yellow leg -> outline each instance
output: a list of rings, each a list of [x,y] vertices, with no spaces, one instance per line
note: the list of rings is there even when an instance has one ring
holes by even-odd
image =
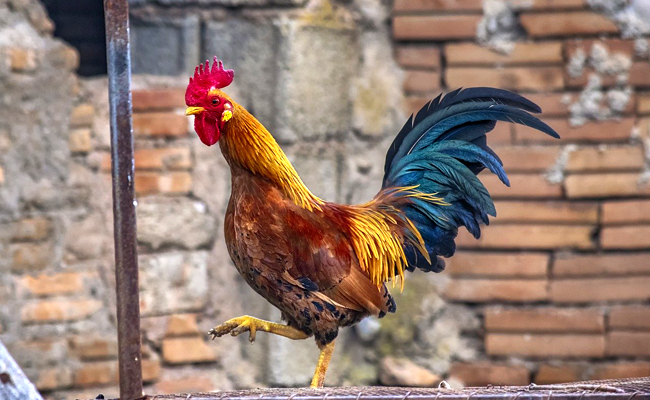
[[[313,388],[322,388],[324,383],[326,374],[331,358],[335,346],[335,342],[333,341],[328,344],[321,347],[319,346],[321,351],[314,375],[310,387]]]
[[[249,342],[254,342],[257,331],[263,331],[286,337],[291,339],[298,340],[305,339],[310,337],[302,331],[286,325],[271,322],[248,316],[242,316],[231,319],[211,329],[208,334],[212,335],[212,339],[222,336],[229,333],[233,336],[237,336],[245,332],[249,331]]]

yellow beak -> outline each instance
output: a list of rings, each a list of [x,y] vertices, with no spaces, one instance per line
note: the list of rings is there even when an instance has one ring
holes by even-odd
[[[188,107],[185,114],[186,116],[195,115],[202,113],[205,109],[202,107]]]

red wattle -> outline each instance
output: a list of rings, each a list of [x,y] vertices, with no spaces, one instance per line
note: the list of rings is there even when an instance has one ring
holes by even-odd
[[[205,145],[210,146],[214,145],[219,139],[221,134],[216,120],[208,117],[205,112],[195,116],[194,126],[197,133],[200,139]]]

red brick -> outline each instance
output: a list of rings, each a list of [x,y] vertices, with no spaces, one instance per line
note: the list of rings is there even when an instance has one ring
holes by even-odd
[[[52,223],[48,219],[41,217],[37,217],[35,218],[28,218],[12,223],[11,228],[11,237],[12,241],[41,240],[45,239],[49,236],[52,229]]]
[[[563,77],[564,72],[562,67],[550,67],[517,67],[495,68],[459,67],[451,67],[445,70],[445,74],[447,86],[451,88],[461,87],[482,86],[490,86],[520,91],[525,90],[555,90],[564,88]]]
[[[410,94],[405,97],[406,101],[405,100],[405,105],[406,109],[404,110],[406,114],[416,114],[423,106],[429,102],[436,96],[433,91],[430,95],[424,94]]]
[[[481,17],[480,15],[432,15],[430,16],[396,16],[393,20],[393,34],[396,40],[434,40],[457,39],[467,39],[474,38],[476,34],[476,30]]]
[[[537,65],[548,64],[561,64],[563,61],[562,46],[561,42],[542,42],[538,43],[517,43],[512,51],[506,55],[486,48],[474,43],[450,43],[445,46],[445,57],[448,65],[453,66],[482,66],[501,65],[506,66],[526,64],[533,64]]]
[[[522,93],[522,95],[542,108],[542,116],[547,117],[551,116],[556,117],[568,116],[570,113],[568,107],[574,100],[575,95],[571,93]],[[543,121],[546,121],[545,117]]]
[[[118,354],[117,342],[116,338],[111,338],[95,336],[74,336],[69,339],[71,353],[83,361],[94,361],[98,360],[116,358]]]
[[[141,172],[135,174],[135,189],[137,194],[142,195],[161,193],[180,194],[187,193],[191,190],[192,182],[192,175],[186,172],[159,173],[149,172]]]
[[[650,76],[650,64],[646,61],[637,61],[639,62],[634,62],[630,69],[628,83],[631,85],[638,87],[650,87],[650,79],[647,78]]]
[[[650,356],[650,332],[636,332],[614,331],[607,334],[607,349],[606,353],[610,356],[645,357]]]
[[[560,146],[503,146],[499,145],[497,146],[491,146],[503,162],[505,170],[509,173],[514,172],[521,172],[525,173],[546,171],[555,165],[560,154]]]
[[[641,93],[643,94],[638,94],[637,103],[637,107],[636,109],[638,114],[650,114],[650,93]]]
[[[183,115],[167,112],[151,112],[147,113],[135,113],[133,116],[133,131],[136,136],[185,136],[188,132],[188,118]]]
[[[613,22],[603,15],[594,12],[584,11],[586,12],[564,13],[538,13],[524,14],[520,16],[520,22],[528,34],[533,37],[570,36],[585,34],[593,34],[616,33],[619,31],[617,27]]]
[[[142,359],[142,378],[144,383],[150,383],[158,380],[160,376],[162,367],[161,362],[158,358],[153,359]]]
[[[557,256],[554,262],[552,271],[555,277],[609,276],[619,276],[645,274],[650,274],[650,252],[646,253],[616,253],[594,254],[561,254]]]
[[[501,224],[484,228],[480,239],[476,240],[465,230],[460,231],[456,242],[459,247],[466,248],[495,249],[553,249],[566,248],[589,249],[596,247],[591,238],[595,227],[589,226],[514,224]]]
[[[573,58],[577,50],[581,50],[584,54],[589,55],[591,54],[594,44],[605,47],[609,53],[622,53],[627,56],[633,57],[635,52],[634,47],[634,40],[626,39],[609,38],[605,39],[601,38],[597,39],[584,39],[583,38],[576,40],[569,40],[565,42],[565,55],[566,59]]]
[[[118,368],[117,361],[103,361],[99,362],[84,363],[74,374],[74,385],[78,387],[90,387],[107,385],[112,384],[116,384],[118,380]]]
[[[650,249],[650,225],[644,225],[642,226],[629,226],[607,227],[604,228],[601,233],[601,246],[605,249]]]
[[[163,340],[162,350],[163,358],[166,363],[175,364],[197,363],[212,362],[216,361],[214,349],[199,336],[192,337],[168,338]]]
[[[604,356],[605,350],[605,339],[603,335],[581,334],[504,334],[488,333],[485,337],[485,345],[487,354],[493,356],[517,356],[546,359],[550,357],[565,358],[600,358]]]
[[[616,301],[646,300],[650,299],[650,276],[643,277],[611,277],[574,279],[554,280],[551,284],[551,300],[556,303],[586,303]]]
[[[482,12],[482,0],[396,0],[392,9],[396,12],[430,11],[471,11]]]
[[[442,295],[448,300],[455,301],[476,303],[497,302],[534,302],[543,301],[548,299],[547,280],[543,279],[498,279],[494,280],[486,279],[454,279],[447,284]]]
[[[73,300],[67,299],[65,300],[44,300],[31,302],[23,306],[21,310],[21,321],[24,323],[37,323],[60,322],[81,320],[87,318],[102,308],[102,302],[93,299],[79,300]]]
[[[462,276],[477,277],[481,276],[485,277],[532,278],[546,278],[549,259],[548,255],[541,253],[490,253],[462,251],[457,253],[455,256],[447,261],[448,266],[447,270],[450,275],[456,277]]]
[[[626,330],[650,330],[650,307],[636,306],[622,306],[611,309],[609,315],[608,324],[610,328]]]
[[[605,325],[603,312],[595,309],[540,308],[526,309],[520,309],[488,308],[484,316],[485,329],[491,332],[543,332],[554,333],[558,332],[565,333],[600,333],[605,331]]]
[[[598,75],[600,81],[600,85],[608,88],[613,86],[617,84],[618,79],[618,75],[600,75],[591,67],[587,66],[582,70],[581,74],[577,76],[571,76],[567,70],[565,70],[565,84],[568,89],[581,90],[588,84],[589,80],[592,75]],[[633,103],[632,99],[629,103]]]
[[[499,122],[496,126],[492,131],[488,133],[487,138],[488,143],[490,146],[497,145],[508,145],[512,143],[513,139],[513,131],[512,124],[503,122]]]
[[[165,333],[165,337],[175,337],[182,336],[195,335],[199,334],[199,332],[196,319],[197,315],[195,314],[176,314],[170,316],[168,320]]]
[[[4,170],[0,165],[0,184],[3,184],[5,181],[5,175]]]
[[[592,375],[588,378],[592,380],[621,379],[639,377],[645,377],[650,376],[650,363],[646,362],[626,362],[622,363],[599,365],[595,366]]]
[[[171,110],[185,107],[185,97],[184,99],[185,88],[169,88],[165,89],[155,89],[135,90],[132,94],[133,111],[152,111]]]
[[[175,148],[140,149],[135,151],[134,156],[136,169],[187,169],[192,166],[191,153],[189,148],[185,147],[179,147]]]
[[[439,72],[424,70],[405,70],[404,90],[408,92],[415,92],[417,93],[434,91],[440,89],[440,74]]]
[[[509,0],[509,4],[513,7],[523,10],[563,10],[580,9],[584,8],[589,4],[584,0]]]
[[[464,386],[479,387],[477,386],[498,385],[521,386],[530,384],[529,372],[526,367],[519,365],[494,364],[487,362],[463,363],[465,362],[454,362],[451,366],[449,373],[450,378],[461,381]]]
[[[640,182],[640,174],[636,173],[604,173],[600,174],[591,174],[571,175],[567,177],[565,181],[566,193],[569,198],[599,198],[614,197],[645,196],[650,195],[650,184],[644,184]]]
[[[497,212],[497,218],[494,219],[494,223],[498,224],[510,222],[547,223],[594,224],[598,222],[598,204],[594,203],[565,202],[549,201],[497,201],[495,204]]]
[[[581,376],[581,369],[574,365],[562,365],[558,366],[552,365],[541,365],[536,374],[533,382],[539,385],[572,382],[579,381]]]
[[[411,68],[418,68],[438,70],[440,69],[440,50],[438,47],[430,46],[416,46],[411,45],[407,46],[398,46],[396,50],[396,57],[397,61],[402,67]]]
[[[80,104],[73,109],[71,114],[70,121],[70,125],[72,128],[85,127],[89,127],[93,124],[95,110],[91,104]]]
[[[617,171],[633,170],[640,171],[644,165],[643,149],[639,146],[623,146],[619,147],[612,147],[602,148],[590,147],[577,149],[569,153],[569,159],[566,166],[566,171],[570,172]]]
[[[508,176],[511,186],[507,187],[494,175],[490,173],[483,173],[478,176],[489,192],[493,199],[550,199],[562,197],[562,185],[558,183],[551,183],[543,176],[539,174],[508,174]]]
[[[579,126],[571,126],[566,119],[546,119],[543,121],[557,131],[561,138],[561,143],[574,142],[601,143],[604,142],[628,142],[631,138],[634,127],[634,118],[623,118],[618,120],[589,123]],[[551,137],[529,127],[521,125],[515,125],[515,141],[521,143],[543,143],[558,144],[557,139]]]
[[[47,275],[31,276],[24,276],[19,279],[19,291],[24,291],[27,295],[40,296],[59,295],[76,293],[83,290],[83,277],[81,273],[75,272],[70,272],[66,273],[60,273]]]
[[[39,391],[49,391],[66,388],[72,386],[72,374],[71,369],[61,366],[50,368],[43,368],[39,369],[37,378],[33,380],[34,384]]]

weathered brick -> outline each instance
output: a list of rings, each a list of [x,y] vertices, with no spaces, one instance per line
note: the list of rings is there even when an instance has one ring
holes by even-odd
[[[650,330],[650,307],[636,306],[622,306],[611,309],[609,314],[608,325],[610,328],[626,330]]]
[[[404,112],[407,114],[415,114],[426,104],[432,100],[436,96],[433,92],[429,95],[425,94],[410,94],[405,97],[405,107]]]
[[[9,344],[8,346],[10,353],[16,356],[20,361],[22,366],[41,368],[45,366],[59,364],[68,358],[68,349],[66,340],[61,338],[45,337],[41,337],[33,340],[20,340]]]
[[[504,168],[508,173],[517,172],[529,173],[530,172],[542,172],[547,170],[555,164],[560,154],[560,146],[505,146],[499,145],[497,146],[491,146],[503,162]]]
[[[641,93],[643,94],[638,94],[636,108],[637,113],[642,114],[650,114],[650,93]]]
[[[409,68],[417,68],[439,70],[440,68],[440,50],[438,47],[430,46],[416,46],[410,45],[408,46],[398,46],[396,50],[396,60],[402,67]]]
[[[405,73],[404,86],[404,90],[408,92],[429,92],[434,91],[440,88],[440,73],[435,71],[421,70],[406,70]]]
[[[68,339],[71,353],[83,361],[94,361],[98,360],[116,358],[118,354],[117,342],[116,338],[112,337],[86,336],[75,336]]]
[[[12,71],[21,72],[31,72],[35,71],[38,65],[38,54],[35,49],[23,48],[19,48],[15,47],[9,49],[9,53],[10,67]]]
[[[602,358],[605,353],[605,339],[604,335],[586,334],[518,334],[488,333],[485,337],[486,354],[494,356],[518,356],[543,359],[551,357],[564,358]]]
[[[601,246],[605,249],[650,249],[650,225],[643,225],[639,226],[627,226],[605,227],[601,233]]]
[[[480,239],[477,240],[465,230],[460,231],[456,242],[459,247],[466,248],[495,249],[549,249],[566,248],[589,249],[596,247],[591,237],[595,227],[589,226],[514,224],[501,224],[484,228]]]
[[[553,265],[552,272],[555,277],[605,276],[622,276],[627,275],[650,274],[650,252],[646,253],[616,253],[594,254],[560,254],[556,256]]]
[[[165,333],[165,337],[172,337],[193,335],[197,335],[199,332],[196,319],[197,315],[195,314],[176,314],[169,316],[168,320]]]
[[[650,277],[647,276],[643,277],[618,277],[596,278],[569,279],[555,280],[551,282],[550,294],[551,300],[555,303],[586,303],[616,301],[646,300],[650,299]]]
[[[633,63],[629,71],[628,84],[638,87],[642,87],[646,88],[650,87],[650,80],[648,80],[648,76],[650,76],[650,63],[643,61],[638,61]]]
[[[520,91],[525,90],[556,90],[564,88],[563,75],[564,73],[562,67],[548,66],[540,67],[515,67],[497,68],[455,67],[446,68],[445,76],[448,87],[453,87],[490,86]]]
[[[12,231],[11,236],[12,240],[17,241],[23,241],[32,240],[36,241],[45,239],[49,236],[52,229],[52,222],[46,218],[40,217],[36,217],[34,218],[28,218],[12,223],[11,228]]]
[[[169,112],[149,112],[145,113],[135,113],[133,116],[133,131],[136,136],[185,136],[188,132],[188,118],[183,115]]]
[[[623,362],[623,363],[596,365],[594,368],[592,373],[588,379],[592,380],[621,379],[637,377],[645,377],[650,376],[650,363],[646,362]]]
[[[134,156],[136,169],[187,169],[192,166],[191,153],[189,148],[185,147],[178,147],[174,148],[139,149],[135,151]]]
[[[547,122],[545,117],[561,117],[568,116],[570,113],[568,107],[574,100],[574,94],[570,93],[526,93],[522,95],[539,106],[542,110],[543,120]]]
[[[163,394],[190,393],[203,392],[210,392],[218,389],[218,387],[209,376],[193,374],[191,377],[175,378],[164,378],[155,384],[156,392]]]
[[[587,6],[586,0],[509,0],[509,4],[513,7],[524,10],[560,10],[581,9]]]
[[[585,34],[595,34],[616,33],[619,31],[617,26],[609,19],[603,15],[594,12],[584,11],[586,12],[564,13],[553,12],[547,13],[526,13],[520,16],[520,22],[528,34],[533,37],[570,36]]]
[[[84,319],[90,316],[103,307],[100,301],[92,299],[78,300],[73,300],[67,299],[65,300],[43,300],[30,302],[23,306],[21,310],[21,319],[23,323],[40,323],[57,322],[74,321]]]
[[[153,359],[143,359],[141,364],[142,370],[142,376],[143,382],[148,383],[154,382],[159,379],[161,373],[162,367],[161,362],[159,358],[155,358]]]
[[[555,332],[572,333],[600,333],[605,331],[604,313],[600,310],[594,309],[562,308],[507,309],[501,308],[490,308],[485,311],[484,319],[485,329],[491,332],[546,332],[551,333]]]
[[[0,166],[0,184],[3,184],[5,181],[5,177],[4,168]]]
[[[565,43],[565,55],[566,59],[570,59],[575,56],[575,52],[579,50],[588,55],[592,53],[593,46],[596,44],[605,48],[610,53],[622,54],[633,58],[635,51],[634,40],[628,39],[609,38],[587,39],[580,38],[576,40],[567,40]]]
[[[66,272],[62,273],[33,276],[26,276],[19,278],[19,291],[23,292],[29,295],[36,296],[61,295],[79,292],[83,289],[83,278],[81,273],[75,272]]]
[[[482,12],[482,0],[396,0],[392,9],[396,12],[428,11],[471,11]]]
[[[396,40],[434,40],[457,39],[469,39],[475,37],[477,27],[481,17],[480,15],[432,15],[428,16],[396,16],[393,20],[393,34]]]
[[[561,64],[563,61],[562,46],[562,42],[542,42],[538,43],[517,43],[512,51],[506,55],[486,48],[474,43],[450,43],[445,46],[445,58],[449,66],[467,66],[478,65],[483,66],[498,65],[508,66],[512,65],[531,64],[539,65],[546,64]]]
[[[599,171],[607,171],[634,170],[641,171],[644,165],[643,149],[639,146],[623,146],[621,147],[612,147],[602,148],[590,147],[577,149],[569,153],[569,158],[566,167],[566,171],[570,172]]]
[[[85,363],[78,369],[74,372],[74,385],[78,387],[91,387],[112,384],[116,384],[118,380],[118,368],[117,361],[101,361],[99,362],[93,362]]]
[[[497,218],[493,219],[495,224],[514,222],[546,223],[594,224],[598,222],[598,203],[574,202],[540,201],[496,201],[495,205],[497,212]]]
[[[89,152],[92,148],[91,137],[91,133],[90,129],[82,128],[72,130],[69,135],[68,146],[71,152],[75,153],[84,152]]]
[[[625,117],[617,120],[596,122],[578,126],[571,126],[567,119],[546,119],[543,121],[556,130],[561,137],[562,143],[573,142],[600,143],[625,142],[629,141],[634,129],[634,118],[629,118]],[[541,143],[558,144],[557,139],[541,133],[529,127],[521,125],[515,125],[515,141],[519,143]]]
[[[578,366],[572,365],[562,365],[558,366],[545,364],[540,366],[534,378],[533,382],[539,385],[572,382],[580,380],[581,370]]]
[[[565,84],[568,89],[578,90],[582,90],[589,82],[590,77],[593,75],[598,75],[600,86],[608,88],[617,84],[618,79],[618,75],[613,74],[607,75],[600,75],[595,71],[593,67],[587,66],[583,68],[583,69],[580,75],[576,76],[571,75],[568,70],[565,70]]]
[[[189,192],[191,190],[192,182],[192,175],[186,172],[159,173],[151,172],[141,172],[135,174],[135,189],[137,194],[142,195],[161,193],[180,194]]]
[[[95,111],[93,105],[89,104],[80,104],[73,108],[70,118],[70,126],[73,128],[86,127],[90,127],[93,122]]]
[[[461,381],[464,386],[469,386],[474,387],[490,385],[508,385],[521,386],[529,384],[529,372],[526,367],[519,365],[495,364],[488,362],[476,362],[472,363],[456,362],[451,365],[449,373],[450,378]]]
[[[544,279],[498,279],[494,280],[486,279],[454,279],[447,284],[442,295],[449,300],[475,303],[496,302],[534,302],[546,300],[549,296],[547,291],[548,281]]]
[[[543,176],[539,174],[509,174],[508,176],[511,186],[507,187],[500,181],[496,175],[486,173],[482,173],[479,177],[489,192],[493,199],[550,199],[562,197],[562,185],[558,183],[551,183]]]
[[[211,362],[216,361],[216,357],[214,348],[204,341],[203,337],[197,336],[191,337],[167,338],[163,340],[162,350],[163,360],[168,363],[175,364],[196,363]]]
[[[33,380],[34,384],[39,391],[51,391],[66,388],[72,386],[73,381],[72,376],[72,371],[68,367],[62,366],[58,366],[53,368],[43,368],[39,369],[37,378]]]
[[[448,266],[447,270],[450,275],[456,277],[463,276],[504,277],[515,278],[519,277],[532,278],[546,278],[549,259],[548,255],[541,253],[491,253],[462,251],[458,253],[446,262]]]
[[[590,174],[570,175],[565,180],[566,193],[569,198],[601,198],[612,197],[645,196],[650,195],[650,184],[641,183],[640,174],[636,173],[603,173],[601,174]]]
[[[27,271],[36,271],[41,270],[48,266],[51,260],[53,251],[51,245],[47,243],[36,244],[34,243],[21,243],[19,244],[12,244],[10,247],[10,251],[12,255],[12,271],[18,272]]]
[[[132,94],[133,111],[151,111],[172,110],[185,107],[185,97],[184,99],[185,88],[166,88],[162,89],[153,89],[135,90]]]
[[[610,356],[616,356],[639,357],[650,356],[650,332],[638,332],[614,331],[607,334],[607,342],[606,353]]]

